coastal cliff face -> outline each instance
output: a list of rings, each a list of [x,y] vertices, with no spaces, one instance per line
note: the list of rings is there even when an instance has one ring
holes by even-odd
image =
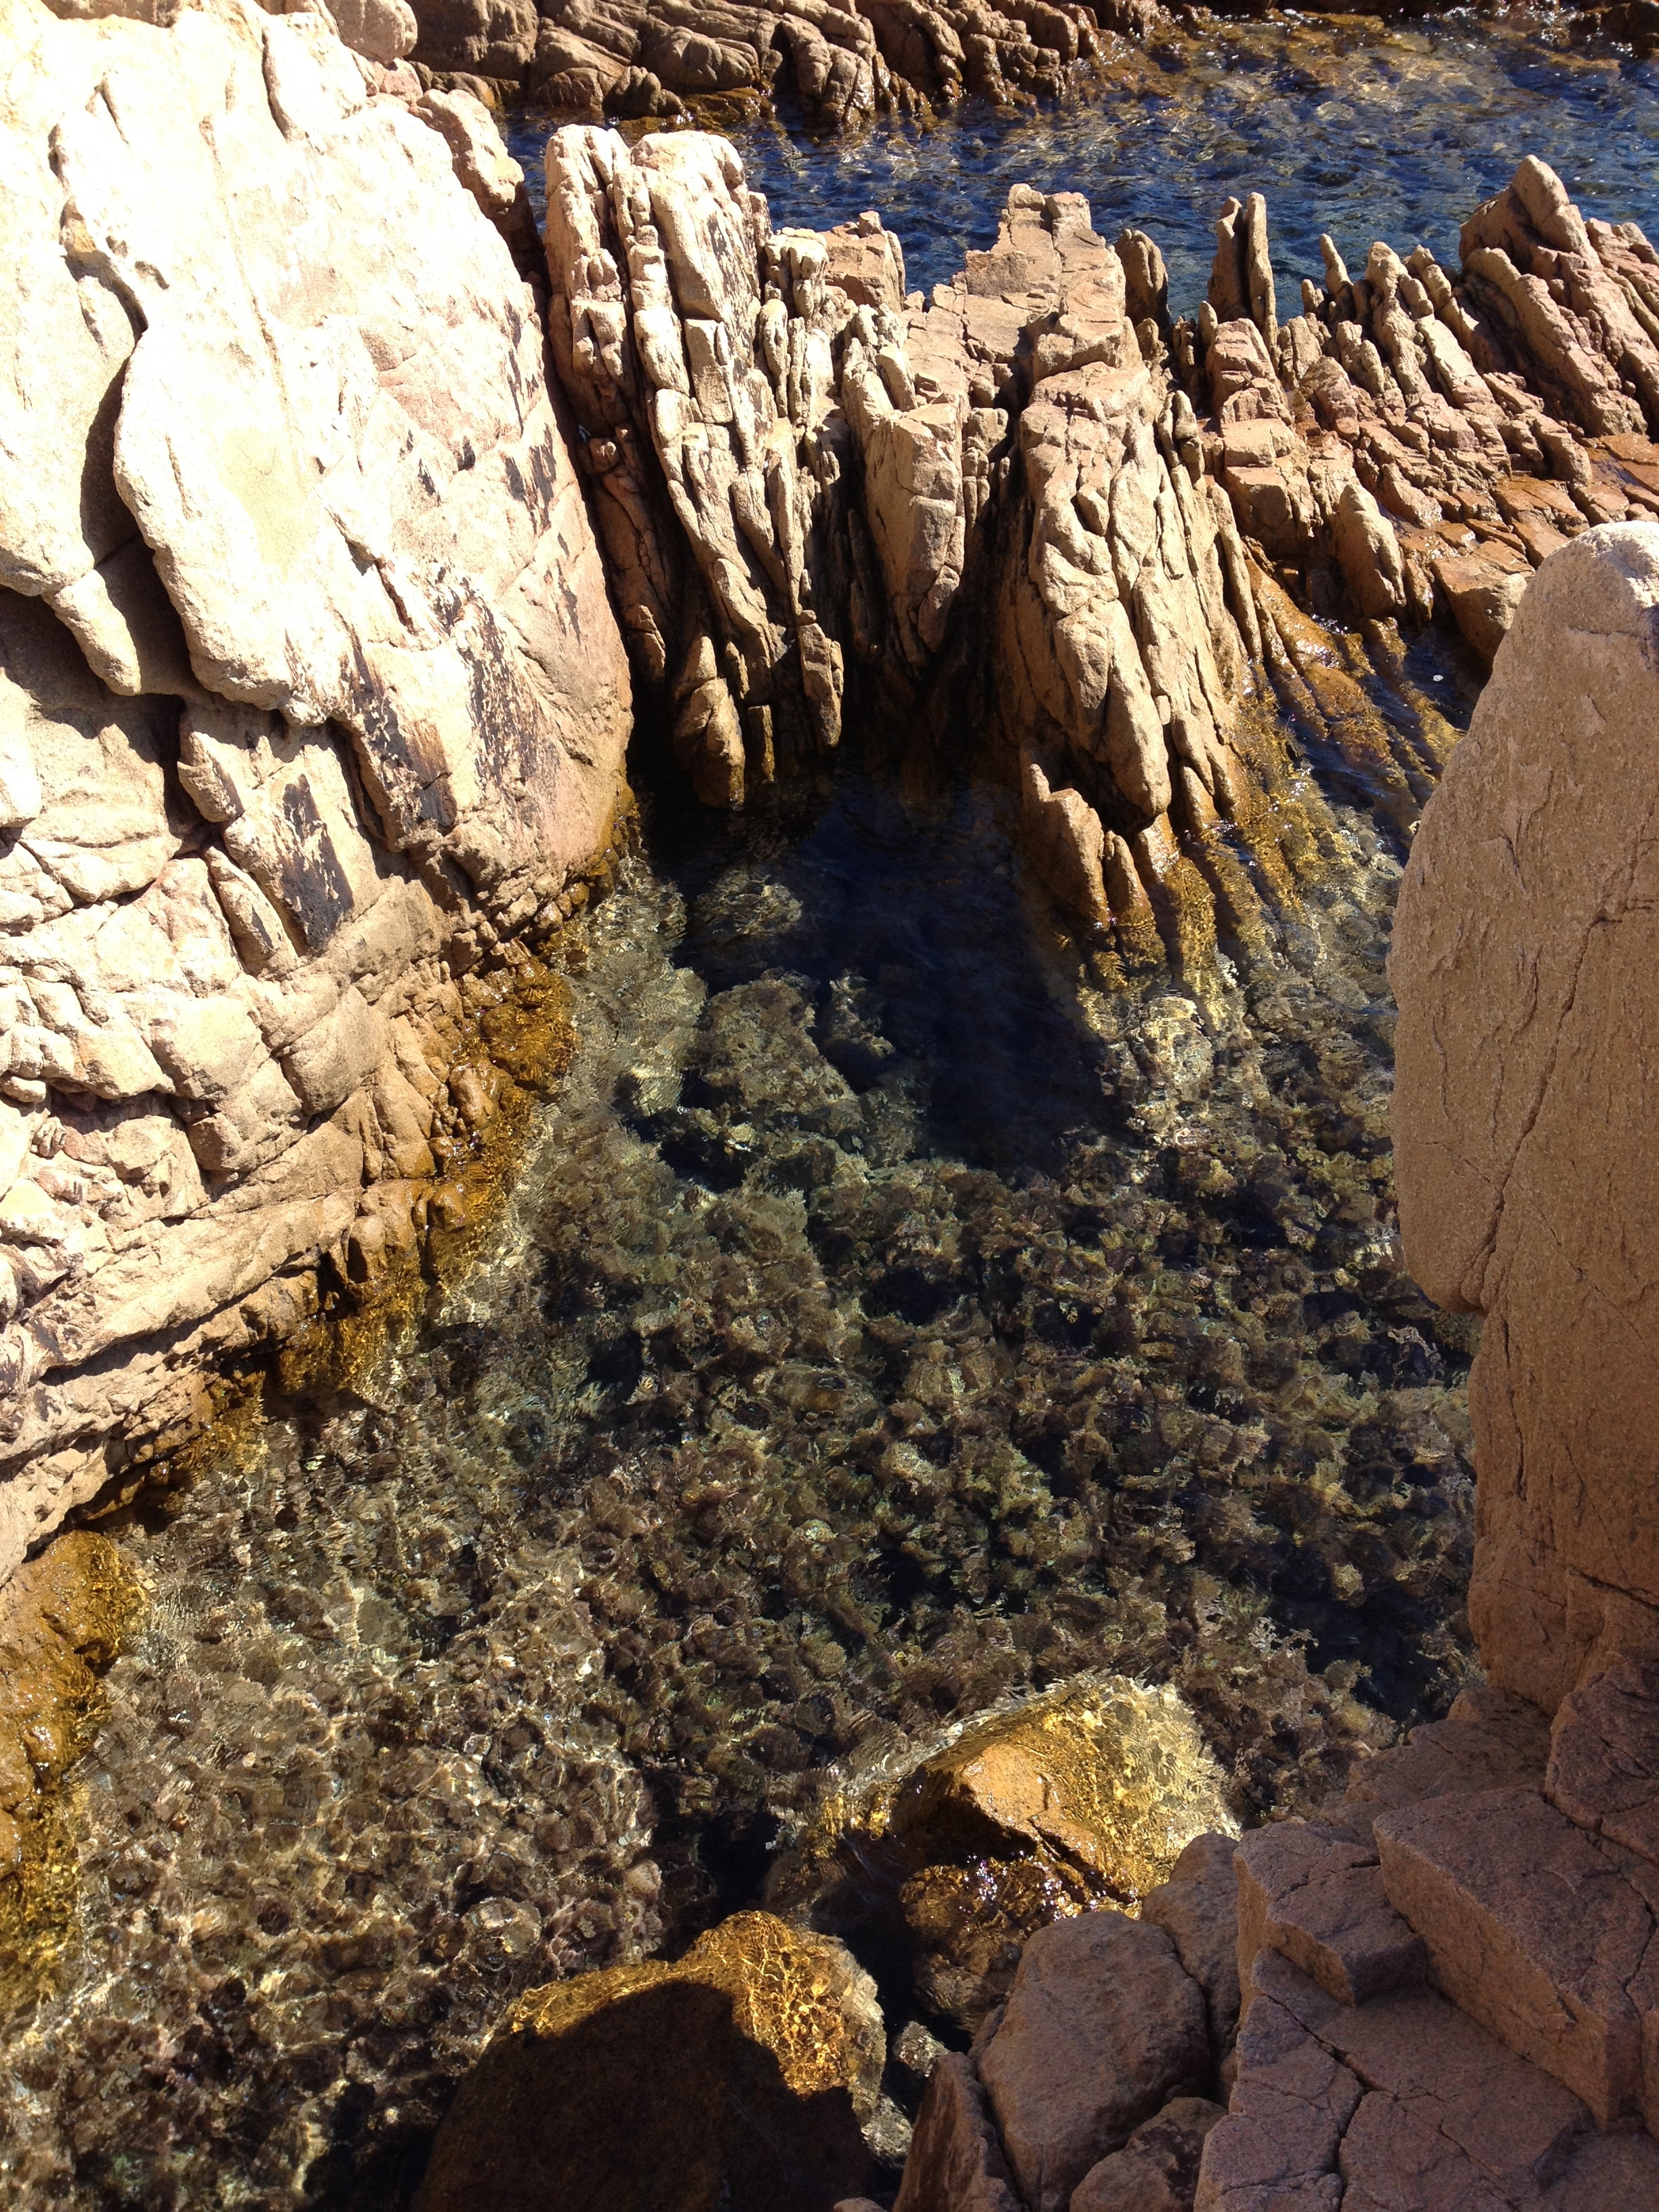
[[[1659,687],[1659,532],[1626,526],[1595,532],[1551,559],[1526,594],[1472,724],[1423,820],[1401,892],[1390,971],[1401,1006],[1394,1122],[1404,1243],[1416,1275],[1439,1304],[1486,1316],[1470,1384],[1480,1478],[1472,1616],[1492,1678],[1549,1711],[1620,1651],[1659,1658],[1659,1545],[1653,1522],[1653,1438],[1659,1431],[1659,1379],[1650,1341],[1656,1283],[1644,1230],[1653,1218],[1654,981],[1652,744]]]
[[[397,6],[343,15],[355,52],[322,13],[270,14],[236,0],[109,13],[20,0],[9,19],[0,226],[15,283],[0,313],[0,1574],[145,1443],[188,1420],[213,1358],[289,1332],[317,1308],[319,1268],[362,1283],[415,1237],[448,1122],[479,1118],[482,1078],[446,1090],[470,1021],[501,995],[504,950],[568,911],[570,879],[609,840],[629,719],[629,677],[544,358],[535,293],[514,260],[525,216],[516,173],[476,103],[429,100],[393,64],[411,28]]]

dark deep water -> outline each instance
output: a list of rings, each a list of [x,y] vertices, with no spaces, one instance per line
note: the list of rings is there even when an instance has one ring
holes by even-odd
[[[516,1990],[686,1938],[759,1893],[772,1853],[832,1778],[1016,1689],[1102,1666],[1179,1686],[1251,1810],[1310,1802],[1351,1747],[1442,1710],[1464,1674],[1469,1508],[1465,1340],[1403,1277],[1394,1238],[1387,1134],[1391,1014],[1382,964],[1403,845],[1352,786],[1331,811],[1332,872],[1265,963],[1229,964],[1201,1003],[1159,975],[1121,990],[1061,927],[1012,848],[1004,797],[942,777],[925,792],[855,757],[833,779],[727,822],[662,790],[621,883],[570,933],[579,1055],[475,1261],[350,1388],[252,1407],[192,1485],[118,1530],[155,1595],[150,1626],[111,1674],[113,1718],[82,1771],[82,1937],[60,1990],[0,2038],[0,2175],[20,2205],[133,2209],[404,2204],[453,2081]],[[815,147],[756,128],[743,144],[777,220],[827,222],[877,204],[900,228],[917,283],[948,275],[1018,178],[1085,191],[1103,229],[1138,220],[1158,235],[1190,306],[1225,191],[1267,190],[1286,275],[1327,226],[1357,261],[1374,232],[1447,250],[1457,222],[1528,149],[1545,153],[1593,212],[1652,216],[1650,73],[1513,21],[1402,31],[1352,22],[1316,50],[1296,26],[1238,26],[1230,60],[1188,66],[1168,94]],[[1468,719],[1468,672],[1429,639],[1387,712]]]

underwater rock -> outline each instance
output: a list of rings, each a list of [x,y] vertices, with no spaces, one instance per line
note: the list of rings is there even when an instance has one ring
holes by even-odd
[[[146,1610],[143,1588],[116,1546],[99,1534],[76,1530],[62,1535],[9,1579],[0,1601],[0,2011],[33,1995],[73,1931],[76,1883],[75,1846],[58,1793],[70,1769],[91,1743],[104,1713],[99,1679],[131,1638]]]
[[[443,2212],[483,2200],[506,2212],[556,2203],[605,2205],[609,2212],[645,2212],[670,2200],[683,2212],[709,2212],[729,2202],[761,2212],[828,2212],[868,2179],[871,2160],[860,2127],[874,2118],[886,2040],[873,1984],[839,1943],[760,1912],[743,1912],[703,1936],[677,1965],[648,1962],[574,1978],[520,1997],[465,2083],[436,2142],[417,2212]]]
[[[891,1832],[915,1856],[928,1863],[1036,1856],[1056,1865],[1095,1893],[1133,1907],[1164,1879],[1195,1835],[1231,1824],[1220,1772],[1187,1706],[1174,1690],[1111,1681],[1070,1686],[973,1725],[921,1765],[897,1793],[890,1816]]]
[[[443,1087],[526,929],[558,925],[568,882],[611,838],[629,710],[628,675],[580,484],[544,376],[540,321],[501,231],[528,220],[520,178],[483,112],[452,95],[411,108],[393,64],[412,27],[398,2],[347,11],[355,53],[319,15],[204,0],[142,21],[129,9],[21,3],[9,19],[3,237],[20,283],[0,319],[0,1572],[134,1457],[207,1418],[204,1376],[227,1354],[293,1334],[331,1291],[358,1294],[413,1244],[454,1115]]]
[[[775,1900],[798,1910],[825,1910],[852,1860],[883,1865],[890,1875],[917,1996],[935,2012],[975,2032],[1010,1990],[1027,1941],[1048,1925],[1112,1904],[1134,1909],[1155,1893],[1199,1836],[1232,1823],[1220,1770],[1178,1692],[1091,1676],[973,1723],[900,1778],[832,1808],[829,1820],[773,1878]]]

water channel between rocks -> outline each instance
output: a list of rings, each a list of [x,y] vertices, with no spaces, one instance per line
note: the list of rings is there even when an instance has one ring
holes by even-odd
[[[1464,1340],[1403,1278],[1394,1239],[1386,1127],[1391,1015],[1382,965],[1405,840],[1358,787],[1327,784],[1336,861],[1265,961],[1222,970],[1200,1000],[1153,975],[1127,988],[1059,922],[1016,854],[1004,794],[861,758],[854,732],[837,775],[731,821],[647,797],[641,848],[571,938],[578,1054],[477,1261],[346,1394],[265,1403],[232,1427],[190,1489],[117,1530],[154,1595],[149,1626],[111,1674],[112,1719],[80,1774],[81,1927],[58,1990],[4,2031],[0,2170],[16,2201],[46,2208],[403,2204],[453,2083],[513,1991],[666,1946],[760,1896],[770,1862],[830,1782],[1014,1691],[1099,1667],[1179,1685],[1252,1811],[1308,1803],[1362,1746],[1445,1707],[1468,1663],[1462,1597],[1470,1528]],[[1109,108],[811,149],[755,130],[744,149],[781,222],[887,210],[921,280],[947,274],[1018,176],[1090,192],[1101,228],[1145,222],[1191,292],[1200,233],[1226,186],[1267,188],[1293,256],[1306,223],[1285,201],[1285,131],[1316,98],[1356,106],[1354,85],[1277,93],[1224,73],[1187,110],[1188,166],[1164,182],[1154,131],[1127,167],[1127,120]],[[1346,204],[1364,236],[1447,230],[1522,149],[1547,153],[1594,212],[1650,218],[1637,71],[1553,58],[1530,31],[1452,25],[1428,33],[1353,30],[1350,52],[1438,57],[1562,110],[1562,131],[1496,127],[1437,173],[1420,131],[1395,176],[1298,187],[1327,228]],[[1461,725],[1475,683],[1449,648],[1424,639],[1378,705],[1395,719],[1427,699]],[[1448,132],[1468,108],[1425,62]],[[1528,93],[1525,69],[1550,66],[1578,88]]]

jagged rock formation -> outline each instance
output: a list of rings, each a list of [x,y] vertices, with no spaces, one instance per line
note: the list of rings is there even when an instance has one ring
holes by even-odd
[[[1489,654],[1535,561],[1593,523],[1659,509],[1659,451],[1646,436],[1659,356],[1641,319],[1659,291],[1659,260],[1638,232],[1584,226],[1552,173],[1533,161],[1470,224],[1458,283],[1419,247],[1407,263],[1380,242],[1356,281],[1329,247],[1325,286],[1279,322],[1261,199],[1224,210],[1209,300],[1195,321],[1170,324],[1162,257],[1142,233],[1100,240],[1079,197],[1013,191],[996,245],[927,301],[906,289],[902,251],[873,213],[829,233],[774,231],[732,148],[695,132],[642,137],[566,128],[547,147],[550,338],[574,410],[634,665],[703,799],[730,806],[789,763],[833,748],[848,714],[963,756],[1020,788],[1028,850],[1059,901],[1136,957],[1168,953],[1196,969],[1218,928],[1248,950],[1330,848],[1318,790],[1293,778],[1280,732],[1253,703],[1275,706],[1305,739],[1361,773],[1402,831],[1431,792],[1451,734],[1425,713],[1413,738],[1377,712],[1316,611],[1381,624],[1449,614]],[[1504,295],[1500,235],[1529,264]]]
[[[873,214],[827,234],[773,230],[731,147],[695,132],[645,137],[630,150],[615,133],[567,128],[547,148],[550,326],[554,354],[580,427],[623,623],[643,684],[672,716],[676,748],[705,800],[732,805],[786,763],[836,744],[851,685],[866,716],[939,727],[967,718],[1001,774],[1022,786],[1037,861],[1064,902],[1092,919],[1147,927],[1178,855],[1169,816],[1200,834],[1220,816],[1249,816],[1261,790],[1236,748],[1235,707],[1261,650],[1245,558],[1223,489],[1199,467],[1195,424],[1160,367],[1155,316],[1132,313],[1162,296],[1162,259],[1138,234],[1111,248],[1092,233],[1082,198],[1015,188],[996,245],[929,303],[905,290],[902,251]],[[1265,823],[1273,872],[1290,866]]]
[[[415,1235],[467,1020],[501,995],[479,966],[568,898],[567,881],[609,838],[628,724],[629,681],[579,483],[544,373],[541,323],[507,240],[522,216],[520,182],[476,102],[409,103],[381,88],[397,72],[344,46],[321,13],[271,15],[239,0],[169,9],[157,23],[21,0],[9,16],[0,228],[15,282],[0,313],[0,1572],[146,1439],[191,1412],[210,1355],[284,1334],[316,1307],[319,1263],[364,1280]],[[352,18],[358,41],[397,60],[398,9]]]
[[[1571,536],[1603,521],[1659,512],[1659,257],[1635,226],[1585,222],[1546,165],[1528,156],[1509,187],[1463,226],[1461,271],[1454,280],[1421,246],[1405,258],[1379,240],[1356,278],[1326,238],[1324,285],[1304,284],[1303,313],[1279,324],[1267,252],[1267,212],[1258,196],[1223,213],[1206,310],[1171,339],[1195,401],[1209,400],[1221,445],[1218,463],[1243,532],[1275,561],[1322,567],[1364,617],[1426,618],[1443,606],[1484,659],[1493,653],[1531,570]]]
[[[876,0],[841,7],[828,0],[790,0],[775,7],[701,0],[414,0],[420,33],[414,59],[428,73],[484,80],[480,88],[497,94],[525,86],[551,107],[593,119],[674,115],[710,94],[752,102],[792,92],[817,129],[851,126],[878,112],[912,112],[975,94],[1009,106],[1059,94],[1100,51],[1102,27],[1145,34],[1165,19],[1155,0],[1104,0],[1098,9],[1068,0],[1012,0],[999,9],[974,0]]]

